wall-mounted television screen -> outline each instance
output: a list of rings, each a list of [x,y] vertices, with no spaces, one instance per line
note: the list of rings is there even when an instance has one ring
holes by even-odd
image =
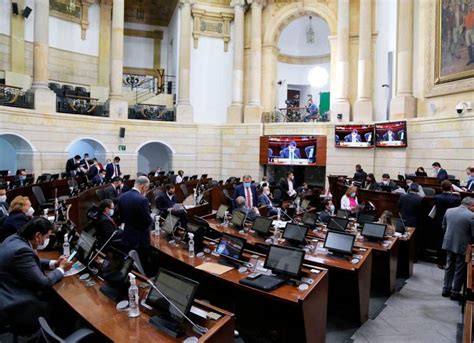
[[[374,148],[374,125],[340,125],[335,127],[335,147],[354,148]]]
[[[381,123],[375,124],[375,131],[376,147],[407,147],[407,128],[406,121],[399,121],[395,122]]]
[[[271,165],[292,165],[313,166],[317,166],[317,149],[319,149],[317,137],[313,136],[269,136],[266,151],[261,151],[261,154],[265,154],[266,164]]]

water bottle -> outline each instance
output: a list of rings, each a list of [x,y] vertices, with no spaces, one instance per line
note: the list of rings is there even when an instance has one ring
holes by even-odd
[[[194,258],[195,254],[194,247],[194,234],[192,233],[188,233],[189,239],[188,245],[189,247],[189,256],[190,258]]]
[[[280,221],[281,219],[281,209],[279,208],[277,208],[277,221]]]
[[[136,285],[135,275],[131,273],[128,274],[130,281],[130,286],[128,292],[129,298],[129,302],[128,317],[135,318],[133,317],[137,317],[140,315],[139,304],[139,299],[138,288]]]
[[[197,206],[197,195],[196,188],[194,188],[193,191],[193,206]]]
[[[161,232],[160,224],[159,219],[160,221],[160,216],[158,215],[156,215],[155,220],[155,224],[154,235],[159,236],[160,236]]]
[[[65,256],[69,256],[70,254],[70,246],[68,238],[68,234],[67,233],[64,235],[63,250],[63,255]]]
[[[273,239],[273,244],[278,244],[279,233],[279,229],[277,228],[275,228],[274,233],[274,235],[272,241]]]
[[[228,227],[229,223],[229,211],[225,211],[224,216],[224,221],[223,225],[224,227]]]
[[[43,218],[48,219],[48,209],[43,209],[43,217],[42,215]]]

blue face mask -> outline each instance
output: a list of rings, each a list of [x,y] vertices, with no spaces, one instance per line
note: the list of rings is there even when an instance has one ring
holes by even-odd
[[[249,188],[251,185],[251,183],[249,182],[245,182],[243,183],[245,188]]]
[[[350,195],[352,196],[350,197],[355,197],[356,195],[355,191],[354,193],[353,191]]]
[[[113,217],[114,213],[114,209],[110,209],[109,212],[108,216],[109,214],[109,217]]]
[[[468,180],[474,180],[474,176],[470,175],[468,176]]]
[[[26,175],[21,175],[20,174],[19,179],[22,181],[26,180]]]

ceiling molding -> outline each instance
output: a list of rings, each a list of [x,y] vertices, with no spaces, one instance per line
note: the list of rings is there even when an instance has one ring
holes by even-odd
[[[319,56],[296,56],[279,53],[278,56],[278,62],[289,64],[308,65],[328,63],[330,63],[330,54],[323,55]]]
[[[124,31],[124,35],[127,36],[139,37],[146,38],[162,40],[163,38],[163,31],[156,30],[154,31],[145,31],[130,29],[125,29]]]

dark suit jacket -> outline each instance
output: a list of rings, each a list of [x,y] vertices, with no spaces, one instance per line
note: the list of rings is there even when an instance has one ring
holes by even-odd
[[[446,170],[441,168],[440,168],[437,175],[437,179],[442,180],[448,180],[448,174]]]
[[[382,136],[382,140],[385,141],[389,141],[389,137],[388,133],[386,133]],[[393,131],[392,138],[395,141],[399,140],[398,135],[394,132]]]
[[[152,219],[150,215],[150,205],[148,199],[136,190],[133,189],[121,195],[118,201],[118,207],[121,220],[125,225],[122,237],[122,243],[129,249],[148,247],[150,244],[150,227],[152,223]]]
[[[79,164],[76,164],[74,158],[71,158],[67,160],[66,167],[66,173],[70,173],[76,170],[79,166]]]
[[[1,228],[5,220],[8,216],[9,215],[8,211],[9,205],[7,202],[0,204],[0,228]]]
[[[105,177],[103,178],[101,178],[100,174],[98,174],[94,176],[91,181],[92,181],[93,184],[100,184],[104,182],[105,181]]]
[[[361,169],[360,171],[356,171],[353,177],[354,180],[359,181],[365,182],[367,177],[367,173]]]
[[[387,185],[386,185],[382,182],[381,181],[378,185],[380,190],[383,187],[387,187],[387,186],[391,189],[389,190],[392,191],[399,188],[399,187],[394,181],[390,180],[389,184]]]
[[[242,196],[246,199],[246,191],[244,187],[243,183],[234,188],[234,192],[233,207],[236,208],[235,201],[237,197]],[[252,199],[252,205],[253,207],[257,207],[258,203],[258,199],[256,187],[254,184],[251,184],[250,189],[251,189]]]
[[[422,204],[423,198],[417,194],[409,192],[409,193],[400,195],[398,205],[402,218],[406,221],[406,225],[410,227],[418,227],[419,220]]]
[[[290,154],[289,149],[287,148],[285,148],[280,151],[280,157],[283,158],[289,158]],[[301,157],[300,151],[297,147],[294,151],[294,157],[300,159]]]
[[[18,230],[28,222],[30,218],[22,212],[12,212],[5,220],[2,227],[0,229],[0,242],[2,242],[8,237],[18,232]]]
[[[469,180],[467,183],[466,188],[468,191],[473,192],[474,192],[474,180]]]
[[[352,134],[351,134],[344,136],[344,141],[347,142],[352,142]],[[360,134],[357,134],[356,137],[356,141],[358,142],[362,142],[362,140]]]
[[[435,221],[439,224],[441,224],[444,216],[447,210],[447,209],[459,206],[462,199],[458,195],[448,192],[444,192],[434,196],[434,203],[436,207],[436,212]]]
[[[366,189],[371,190],[379,190],[380,188],[380,187],[379,183],[375,182],[372,183],[368,185],[366,185]]]
[[[159,192],[156,198],[155,199],[156,208],[160,211],[160,214],[164,214],[168,213],[168,209],[173,207],[176,203],[176,198],[174,194],[173,195],[170,200],[166,192]]]
[[[120,188],[120,193],[112,184],[104,189],[105,199],[110,199],[114,201],[115,202],[117,202],[118,198],[123,194],[128,191],[129,191],[129,188],[124,185],[123,184],[121,190]]]
[[[324,210],[319,213],[319,220],[324,223],[328,224],[331,217],[331,213],[328,211]]]
[[[101,245],[107,241],[110,237],[118,228],[114,221],[109,218],[108,216],[101,212],[98,217],[97,222],[95,227],[96,229],[95,234],[99,241]],[[122,232],[123,231],[119,230],[114,238],[114,240],[121,237]]]
[[[114,173],[114,166],[116,166],[112,163],[110,163],[106,165],[106,179],[111,179]],[[118,173],[119,175],[117,175],[118,177],[121,174],[120,165],[117,165]]]
[[[99,170],[97,166],[93,165],[91,165],[87,173],[87,177],[91,180],[96,176],[99,174]]]
[[[42,270],[49,269],[49,260],[40,259],[26,240],[15,234],[7,238],[0,246],[0,286],[0,310],[4,310],[17,305],[38,299],[38,292],[57,283],[63,276],[60,270],[54,270],[45,275]]]
[[[266,195],[262,193],[259,197],[259,198],[258,202],[259,206],[267,206],[267,216],[271,216],[277,214],[277,210],[274,206],[270,198]]]

